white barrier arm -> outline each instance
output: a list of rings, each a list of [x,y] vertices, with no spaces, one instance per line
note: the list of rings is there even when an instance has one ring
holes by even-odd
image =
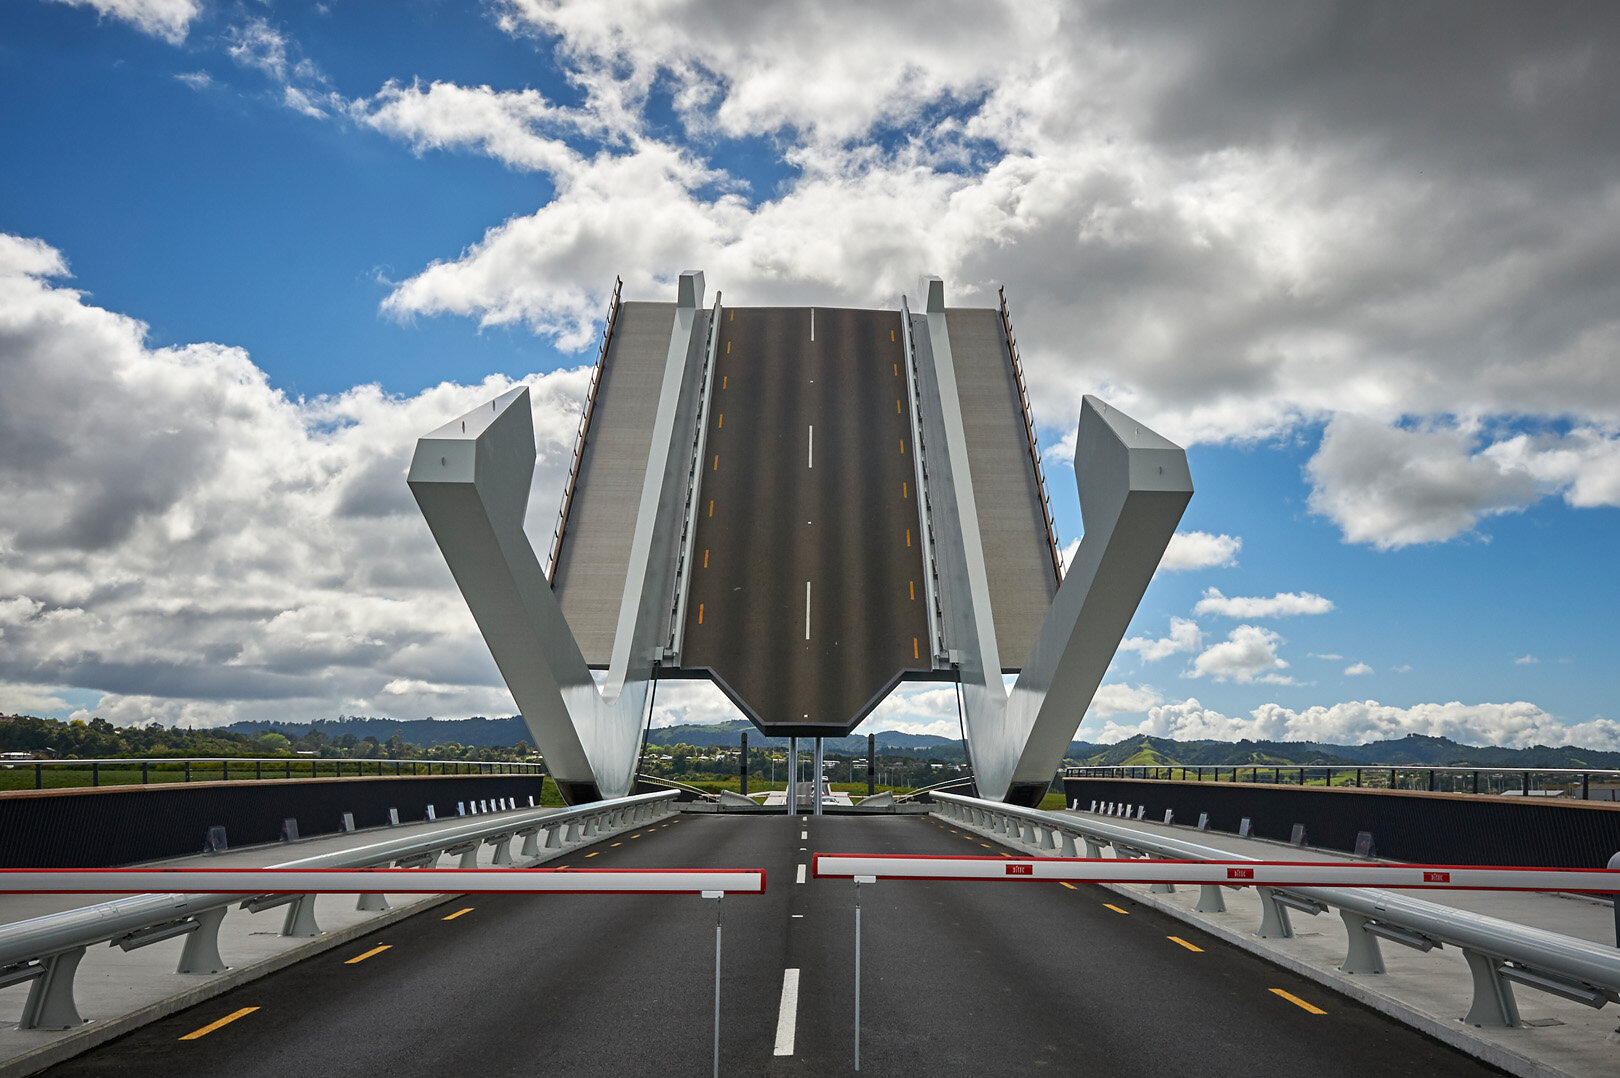
[[[173,894],[262,894],[388,893],[392,894],[489,893],[541,894],[550,893],[627,894],[763,894],[766,886],[765,870],[509,869],[442,870],[436,869],[144,869],[126,870],[70,869],[60,870],[0,869],[0,893],[103,893],[123,891],[160,891]]]
[[[1406,890],[1490,890],[1588,892],[1602,893],[1620,891],[1620,870],[1583,869],[1269,861],[1158,861],[1110,859],[1028,858],[1013,859],[967,856],[817,854],[813,858],[814,875],[819,878],[873,877],[878,880],[985,880],[1046,881],[1287,887],[1371,887]]]

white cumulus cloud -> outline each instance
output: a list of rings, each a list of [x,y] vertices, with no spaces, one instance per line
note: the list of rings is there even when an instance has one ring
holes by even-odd
[[[1333,602],[1322,596],[1311,593],[1279,593],[1271,597],[1227,597],[1214,587],[1206,589],[1203,598],[1193,607],[1195,616],[1214,615],[1242,619],[1325,614],[1335,609]]]
[[[1218,535],[1200,531],[1173,533],[1160,566],[1161,570],[1184,571],[1220,567],[1229,567],[1236,564],[1236,556],[1242,546],[1242,538],[1223,534]]]
[[[1363,662],[1356,662],[1345,668],[1343,672],[1345,676],[1363,676],[1372,674],[1374,671],[1371,666]]]
[[[1202,645],[1203,635],[1196,622],[1186,618],[1171,617],[1169,634],[1164,638],[1138,637],[1129,637],[1122,640],[1118,650],[1123,652],[1135,651],[1144,662],[1156,661],[1178,653],[1195,651]]]
[[[1245,624],[1233,629],[1224,641],[1211,645],[1193,660],[1191,677],[1209,676],[1218,681],[1290,683],[1290,679],[1280,673],[1290,665],[1278,656],[1277,649],[1284,641],[1277,633],[1261,627]]]
[[[185,40],[191,23],[201,14],[201,0],[55,0],[59,3],[92,8],[101,16],[113,18],[129,23],[147,34],[162,38],[173,44],[180,44]]]

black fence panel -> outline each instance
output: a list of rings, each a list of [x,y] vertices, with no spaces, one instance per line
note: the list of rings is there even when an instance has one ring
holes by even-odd
[[[540,804],[542,774],[245,781],[12,792],[0,795],[0,867],[113,867],[202,852],[211,826],[223,826],[230,847],[274,842],[281,838],[285,819],[295,819],[300,837],[342,831],[344,813],[351,813],[357,829],[389,824],[389,808],[397,809],[401,823],[425,820],[430,803],[440,819],[456,816],[457,803],[511,798],[525,808],[531,795]]]
[[[1602,868],[1620,848],[1620,805],[1610,803],[1261,784],[1079,778],[1064,778],[1066,798],[1086,810],[1093,800],[1145,806],[1147,820],[1162,821],[1166,809],[1172,810],[1177,824],[1195,825],[1207,811],[1211,830],[1236,833],[1243,818],[1250,818],[1252,835],[1287,842],[1295,824],[1303,824],[1308,845],[1353,853],[1359,832],[1371,832],[1377,856],[1406,862],[1583,868]]]

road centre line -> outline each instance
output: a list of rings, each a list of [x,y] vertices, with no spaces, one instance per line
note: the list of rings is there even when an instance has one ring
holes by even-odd
[[[814,343],[815,337],[815,310],[812,306],[810,310],[810,341]]]
[[[807,580],[806,585],[805,616],[805,639],[810,640],[810,612],[811,590],[811,582]]]
[[[801,831],[801,841],[807,841],[807,831]]]
[[[807,455],[807,467],[813,470],[813,423],[808,428]]]
[[[774,1049],[774,1056],[793,1056],[794,1050],[800,969],[796,968],[784,969],[784,975]]]
[[[475,907],[465,907],[443,917],[442,920],[447,921],[453,920],[473,911]]]
[[[1272,988],[1270,992],[1314,1015],[1323,1015],[1327,1012],[1282,989]]]
[[[804,884],[806,881],[806,874],[807,866],[803,863],[797,864],[796,875],[796,884]]]
[[[391,949],[391,945],[380,945],[350,959],[346,960],[344,964],[357,964],[384,951]]]
[[[250,1006],[238,1010],[200,1028],[180,1037],[179,1040],[186,1041],[199,1039],[216,1030],[260,1009],[258,1006]]]

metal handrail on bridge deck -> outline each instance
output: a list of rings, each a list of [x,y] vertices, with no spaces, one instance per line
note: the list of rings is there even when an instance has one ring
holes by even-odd
[[[392,777],[433,777],[435,764],[439,775],[545,774],[544,764],[530,761],[502,761],[321,757],[317,756],[237,757],[212,756],[161,758],[122,757],[83,759],[7,759],[0,763],[0,769],[33,768],[35,775],[34,789],[44,789],[44,769],[90,770],[91,787],[102,786],[102,771],[141,771],[140,785],[151,785],[154,769],[160,774],[176,772],[177,766],[182,777],[176,781],[187,783],[194,781],[193,768],[205,772],[197,781],[214,781],[205,776],[208,770],[218,770],[218,781],[231,781],[231,767],[254,766],[252,778],[238,774],[237,782],[265,780],[266,763],[282,770],[281,776],[270,774],[269,779],[289,779],[305,777],[294,773],[294,764],[300,770],[309,763],[309,778],[321,778],[320,769],[333,766],[337,774],[328,777],[367,777],[366,765],[375,765],[374,776],[388,777],[387,765],[392,765]],[[344,767],[354,763],[354,776],[345,776]]]
[[[1520,1024],[1511,981],[1598,1008],[1620,999],[1620,950],[1607,946],[1378,889],[1331,887],[1272,887],[1255,884],[1263,910],[1259,938],[1292,938],[1289,909],[1313,915],[1338,907],[1347,931],[1348,951],[1340,970],[1348,975],[1385,972],[1378,940],[1384,939],[1425,952],[1448,944],[1460,948],[1473,977],[1473,997],[1464,1021],[1477,1026],[1515,1027]],[[1243,855],[1083,817],[1026,809],[981,799],[938,793],[931,795],[945,817],[1008,844],[1032,847],[1046,856],[1077,857],[1076,841],[1084,843],[1087,858],[1100,859],[1102,846],[1112,846],[1117,856],[1187,861],[1259,861]],[[1225,912],[1220,884],[1202,884],[1196,913]],[[1174,889],[1160,883],[1154,889]]]
[[[548,581],[554,577],[560,552],[562,541],[576,488],[582,458],[598,390],[605,367],[605,361],[620,305],[622,280],[616,276],[596,363],[593,368],[577,434],[575,447],[565,482],[564,490],[545,571]]]
[[[1478,767],[1454,765],[1169,765],[1074,766],[1063,769],[1064,778],[1114,778],[1283,785],[1363,788],[1515,796],[1575,796],[1575,778],[1579,778],[1579,800],[1620,800],[1620,769]],[[1591,798],[1591,781],[1594,776],[1614,783],[1607,798]],[[1534,779],[1563,778],[1563,783],[1542,781],[1533,787]],[[1441,779],[1454,780],[1468,777],[1463,783],[1442,784]],[[1486,776],[1485,789],[1481,790],[1481,776]],[[1506,777],[1512,782],[1494,781]]]
[[[87,947],[106,941],[128,951],[182,935],[187,938],[175,973],[220,973],[227,968],[219,953],[218,931],[229,906],[235,902],[251,912],[287,905],[282,936],[312,937],[321,934],[314,918],[313,894],[170,893],[136,895],[0,926],[0,988],[30,982],[19,1029],[68,1029],[82,1024],[73,995],[73,979]],[[462,869],[474,869],[482,845],[495,846],[495,866],[512,866],[511,842],[520,835],[525,840],[519,857],[539,857],[542,848],[561,849],[668,815],[677,795],[671,791],[638,795],[566,809],[535,809],[472,822],[451,824],[428,833],[383,840],[355,848],[288,861],[271,867],[279,869],[356,869],[393,864],[409,869],[435,864],[442,854],[460,854]],[[359,909],[385,909],[374,894],[361,894]]]
[[[1027,385],[1012,328],[1009,305],[1008,306],[1004,286],[998,288],[999,310],[1021,404],[1026,434],[1038,487],[1056,578],[1060,584],[1065,573],[1061,557],[1060,540],[1050,502]]]

